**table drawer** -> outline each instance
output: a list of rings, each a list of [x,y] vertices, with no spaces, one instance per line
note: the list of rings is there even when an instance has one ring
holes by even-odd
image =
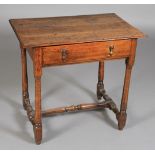
[[[130,53],[131,40],[118,40],[116,41],[99,42],[87,43],[80,44],[64,45],[56,46],[44,47],[42,48],[43,54],[43,66],[54,65],[59,65],[76,63],[89,62],[94,61],[98,61],[104,59],[116,59],[128,57]]]

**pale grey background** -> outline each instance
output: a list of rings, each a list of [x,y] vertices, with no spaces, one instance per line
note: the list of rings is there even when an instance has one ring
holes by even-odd
[[[155,86],[154,82],[155,78],[155,30],[155,5],[0,5],[0,149],[155,149]],[[102,112],[100,111],[84,112],[48,118],[43,119],[43,140],[41,146],[35,145],[33,138],[33,132],[32,127],[27,118],[22,106],[21,89],[21,75],[20,50],[18,42],[14,33],[9,24],[8,20],[12,18],[37,17],[54,16],[75,15],[84,14],[108,13],[113,11],[148,35],[150,37],[139,40],[138,44],[136,60],[132,76],[127,114],[128,113],[127,125],[123,131],[118,131],[115,116],[111,111],[106,110]],[[98,63],[89,63],[85,64],[48,68],[44,69],[42,81],[42,86],[43,108],[53,107],[96,101],[96,88]],[[108,92],[119,106],[120,102],[125,68],[124,61],[120,60],[112,62],[106,62],[105,79],[105,86]],[[30,89],[31,95],[31,100],[33,103],[34,87],[31,61],[28,58],[29,78]]]

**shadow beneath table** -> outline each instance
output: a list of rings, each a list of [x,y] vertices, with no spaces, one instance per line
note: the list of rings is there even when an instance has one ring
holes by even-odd
[[[63,134],[67,131],[71,130],[75,127],[80,125],[82,122],[81,120],[77,120],[75,121],[76,118],[72,119],[74,120],[66,124],[66,125],[61,128],[54,130],[50,124],[52,120],[50,118],[50,120],[48,119],[49,117],[45,118],[44,118],[43,124],[45,125],[46,130],[45,139],[44,137],[43,142],[45,142],[49,141],[54,138],[59,136],[59,135]],[[92,98],[93,102],[97,103],[98,101],[95,93],[81,84],[74,78],[70,75],[63,74],[55,72],[54,75],[55,76],[59,78],[64,80],[66,82],[64,83],[69,83],[77,87],[82,91]],[[117,125],[114,120],[112,120],[109,116],[107,112],[107,110],[98,110],[99,113],[102,113],[102,115],[96,115],[96,113],[90,113],[93,115],[98,118],[103,120],[103,124],[105,122],[107,124],[111,126],[116,129],[117,127]],[[52,117],[59,117],[67,115],[73,116],[76,113],[66,113],[68,114],[63,114],[51,116]],[[55,88],[53,88],[48,92],[44,94],[44,97],[49,97],[47,96],[52,94],[51,93],[55,91]],[[59,87],[57,88],[56,89],[57,92],[60,87]],[[116,93],[114,88],[113,92],[115,92]],[[83,111],[79,112],[82,113],[82,112]],[[88,113],[90,112],[88,111],[87,111]]]
[[[21,105],[15,101],[13,100],[8,96],[2,95],[1,93],[0,97],[5,103],[9,104],[10,108],[11,106],[13,110],[13,116],[16,122],[19,126],[19,128],[17,130],[12,128],[13,127],[9,126],[3,125],[3,123],[1,123],[1,127],[0,127],[3,131],[8,133],[11,134],[11,135],[28,142],[31,143],[33,143],[33,137],[31,137],[27,130],[26,125],[28,122],[28,121],[27,117],[22,114],[21,110],[23,110],[23,109],[22,105]],[[5,119],[5,116],[4,117]]]
[[[72,130],[76,127],[81,125],[82,123],[83,125],[84,118],[83,121],[80,121],[82,120],[75,117],[71,120],[65,122],[65,125],[62,126],[58,128],[54,128],[54,122],[53,125],[51,125],[52,121],[52,119],[49,119],[49,117],[46,117],[45,119],[44,117],[43,124],[45,132],[44,136],[46,136],[43,139],[43,143],[45,143],[59,137],[64,134],[67,133]],[[50,117],[52,118],[54,119],[55,117],[59,118],[57,117],[63,117],[64,121],[65,119],[65,117],[71,117],[76,113],[69,113],[67,114],[63,114],[52,116]],[[71,116],[68,116],[69,115]]]

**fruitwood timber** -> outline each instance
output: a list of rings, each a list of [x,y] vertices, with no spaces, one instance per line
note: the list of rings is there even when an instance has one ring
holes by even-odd
[[[22,87],[23,105],[29,119],[33,126],[35,139],[36,144],[40,144],[42,139],[42,116],[47,116],[61,114],[68,112],[75,112],[83,110],[91,110],[108,108],[114,112],[118,121],[118,129],[122,130],[125,126],[127,115],[127,105],[130,81],[132,68],[134,64],[137,41],[138,38],[143,38],[144,34],[113,13],[108,14],[87,15],[68,17],[56,17],[40,18],[18,19],[11,19],[10,23],[20,43],[21,50],[22,70]],[[41,100],[41,86],[42,68],[50,66],[55,66],[73,64],[85,63],[88,62],[99,62],[98,70],[97,95],[98,100],[104,99],[96,103],[89,104],[85,103],[83,104],[57,108],[42,111]],[[106,93],[104,86],[104,64],[106,60],[123,59],[126,61],[126,66],[120,111],[118,109],[114,102]],[[33,67],[35,86],[35,103],[34,110],[30,102],[28,88],[27,62],[26,53],[29,53],[33,63]]]

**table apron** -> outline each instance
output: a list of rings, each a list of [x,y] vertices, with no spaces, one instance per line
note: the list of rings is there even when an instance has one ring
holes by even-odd
[[[104,59],[105,60],[117,59],[124,58],[128,57],[130,54],[131,43],[131,39],[127,39],[129,40],[120,40],[101,42],[96,42],[79,44],[65,45],[54,46],[42,47],[42,52],[43,58],[42,56],[43,61],[42,65],[44,66],[42,67],[54,65],[59,65],[72,64],[88,62],[99,61]]]

